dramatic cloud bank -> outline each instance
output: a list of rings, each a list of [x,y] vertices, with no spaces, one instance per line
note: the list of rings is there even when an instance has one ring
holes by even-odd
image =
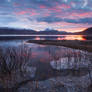
[[[92,25],[92,0],[0,0],[0,27],[9,27],[20,28],[24,28],[38,30],[43,30],[47,28],[58,29],[56,30],[63,31],[72,31],[70,32],[80,31],[88,27],[91,27]]]

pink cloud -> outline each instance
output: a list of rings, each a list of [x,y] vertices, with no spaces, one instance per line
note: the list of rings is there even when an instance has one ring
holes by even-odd
[[[63,9],[70,9],[71,7],[71,6],[64,4],[60,5],[56,4],[56,6],[51,8],[48,8],[48,10],[55,13],[55,12],[58,13],[62,13]]]
[[[25,11],[19,11],[21,12],[16,12],[17,15],[23,15],[29,12]]]
[[[36,12],[36,10],[29,8],[31,9],[24,10],[18,11],[20,12],[15,12],[16,15],[23,15],[28,14],[30,16],[40,15],[38,14],[40,13]]]
[[[45,13],[44,15],[45,17],[50,16],[50,13]]]
[[[20,6],[20,4],[18,3],[14,3],[12,4],[16,7]]]
[[[47,7],[43,5],[40,5],[41,10],[42,9]]]
[[[59,9],[70,9],[71,7],[71,6],[64,4],[60,5],[55,6]]]
[[[77,11],[65,12],[62,11],[60,14],[56,15],[56,17],[63,18],[76,19],[78,19],[88,17],[92,17],[92,12],[85,12],[81,11],[79,12]]]
[[[32,16],[39,15],[38,11],[37,13],[33,8],[30,12],[30,16]]]
[[[70,17],[74,19],[76,19],[88,17],[92,17],[92,12],[81,12],[79,13],[74,11],[74,12],[71,13]]]
[[[48,10],[55,13],[56,11],[57,13],[61,12],[61,9],[59,9],[56,7],[51,7],[53,8],[48,8]]]
[[[92,12],[87,12],[83,13],[80,13],[79,16],[84,17],[92,17]],[[78,16],[78,15],[77,14],[77,16]]]

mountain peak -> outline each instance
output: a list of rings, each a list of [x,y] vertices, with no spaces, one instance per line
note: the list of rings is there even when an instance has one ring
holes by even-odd
[[[47,28],[43,31],[59,31],[54,29],[48,28]]]

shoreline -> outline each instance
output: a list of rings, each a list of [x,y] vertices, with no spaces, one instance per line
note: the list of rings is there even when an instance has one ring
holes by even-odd
[[[84,50],[85,51],[92,52],[92,41],[86,41],[72,40],[29,40],[26,42],[31,43],[35,43],[45,45],[49,45],[62,46],[71,48],[76,49]]]

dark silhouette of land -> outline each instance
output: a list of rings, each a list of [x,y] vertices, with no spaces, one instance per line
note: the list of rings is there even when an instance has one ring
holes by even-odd
[[[40,35],[91,35],[92,33],[92,27],[85,30],[81,32],[72,33],[63,31],[60,31],[52,29],[47,29],[43,31],[37,31],[29,29],[19,29],[9,28],[5,27],[7,28],[0,28],[0,35],[10,35],[8,34],[13,35],[11,34],[15,35],[19,35],[17,34],[22,35],[33,35],[33,34],[37,35],[35,34]]]
[[[92,35],[92,27],[91,27],[89,28],[88,28],[84,30],[81,32],[76,32],[75,34],[87,35]]]

